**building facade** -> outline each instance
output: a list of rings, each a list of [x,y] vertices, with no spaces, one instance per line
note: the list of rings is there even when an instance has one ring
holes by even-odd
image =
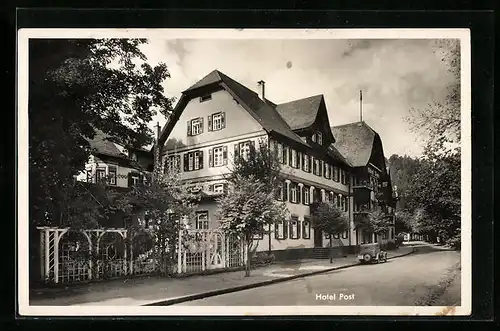
[[[260,141],[267,142],[271,148],[277,150],[282,166],[282,182],[277,199],[285,201],[291,217],[280,222],[260,236],[255,238],[258,242],[257,251],[272,251],[276,253],[287,251],[308,252],[330,246],[330,240],[335,247],[351,250],[361,243],[374,242],[386,243],[394,238],[394,229],[379,237],[356,226],[356,217],[364,217],[367,209],[360,207],[375,208],[375,203],[389,196],[390,180],[388,176],[380,138],[376,132],[363,122],[337,127],[331,127],[323,94],[282,104],[276,104],[265,98],[265,82],[259,82],[256,93],[219,71],[215,70],[183,92],[173,112],[159,135],[158,143],[163,167],[178,168],[182,180],[190,182],[203,192],[203,198],[199,205],[196,219],[192,220],[191,227],[199,229],[215,229],[220,225],[216,215],[217,206],[214,198],[226,190],[223,175],[229,171],[228,166],[234,156],[249,153],[251,146],[258,146]],[[327,235],[315,230],[310,218],[315,202],[332,201],[349,216],[349,230],[333,236],[332,241]],[[389,200],[380,207],[391,213],[387,206],[392,205]],[[357,134],[363,134],[363,144],[357,144]],[[369,185],[364,185],[366,180],[371,181]]]

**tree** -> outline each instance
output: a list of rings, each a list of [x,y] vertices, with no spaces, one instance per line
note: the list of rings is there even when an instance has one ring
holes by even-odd
[[[428,133],[429,144],[435,144],[442,145],[445,139],[446,143],[459,143],[461,138],[460,132],[461,126],[461,103],[460,84],[461,86],[460,74],[461,70],[460,65],[460,41],[452,39],[434,41],[432,46],[435,54],[440,57],[443,64],[447,69],[450,76],[450,82],[447,87],[447,94],[444,100],[433,100],[425,107],[421,109],[414,108],[410,109],[411,116],[406,119],[413,125],[415,130]]]
[[[50,220],[57,222],[61,217],[65,192],[73,185],[73,176],[82,170],[91,152],[88,140],[94,138],[96,128],[111,136],[123,146],[141,147],[152,142],[152,132],[147,126],[156,112],[167,113],[172,110],[172,100],[163,95],[162,81],[170,76],[165,63],[151,68],[139,47],[147,40],[131,39],[81,39],[77,40],[63,39],[32,39],[29,46],[29,131],[30,217],[34,222],[43,224]]]
[[[380,208],[372,210],[365,210],[365,214],[363,217],[359,217],[355,218],[356,227],[365,229],[378,235],[381,234],[386,233],[392,225],[391,220],[385,212]]]
[[[200,198],[198,194],[191,193],[187,188],[187,184],[181,182],[176,172],[167,170],[163,175],[159,171],[145,183],[139,183],[127,194],[123,196],[119,204],[124,211],[139,207],[146,212],[146,224],[137,224],[133,223],[129,229],[131,236],[145,234],[152,238],[152,243],[145,241],[146,248],[140,246],[138,250],[145,251],[157,264],[157,269],[164,275],[171,273],[173,264],[177,261],[176,250],[180,233],[187,229],[188,220],[194,218],[196,208]],[[186,231],[183,236],[186,242],[190,239]]]
[[[330,241],[330,251],[332,250],[332,238],[334,234],[338,234],[343,232],[349,229],[349,220],[347,215],[339,208],[330,202],[319,202],[313,209],[311,216],[311,220],[315,231],[320,231],[329,235]],[[333,263],[333,256],[330,252],[330,263]]]
[[[258,149],[251,145],[248,155],[239,154],[235,155],[229,172],[224,176],[228,184],[228,191],[217,199],[218,209],[218,215],[221,220],[221,227],[226,233],[243,238],[247,253],[246,271],[245,275],[250,277],[250,266],[255,235],[261,234],[266,226],[270,229],[273,224],[286,218],[287,210],[285,204],[276,200],[278,186],[280,167],[276,152],[270,149],[266,140],[260,140]]]

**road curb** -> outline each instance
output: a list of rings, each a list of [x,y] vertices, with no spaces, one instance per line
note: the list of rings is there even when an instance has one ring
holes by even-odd
[[[348,268],[361,265],[358,263],[352,263],[346,265],[315,271],[305,273],[296,275],[259,282],[227,288],[194,294],[176,298],[158,301],[142,305],[143,306],[165,306],[177,304],[185,302],[197,300],[215,296],[225,294],[241,291],[254,288],[262,287],[274,284],[288,281],[309,276],[311,276]],[[415,252],[415,247],[413,250],[409,252],[400,255],[387,258],[387,260],[393,259],[409,255]]]

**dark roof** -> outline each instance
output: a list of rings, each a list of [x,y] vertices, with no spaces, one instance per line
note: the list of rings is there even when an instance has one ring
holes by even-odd
[[[333,145],[343,157],[348,160],[352,166],[357,167],[366,166],[370,159],[372,151],[374,140],[377,134],[373,129],[364,122],[356,122],[338,126],[333,126],[331,129],[336,141]]]
[[[323,95],[317,95],[277,105],[276,109],[280,116],[285,120],[292,130],[296,130],[301,129],[308,127],[313,124],[316,119],[321,102],[323,99]]]
[[[110,139],[110,136],[101,131],[96,129],[96,134],[93,139],[89,139],[90,145],[94,153],[99,154],[116,157],[126,158],[126,155],[120,152],[120,151],[116,146]]]
[[[267,100],[264,102],[257,93],[251,90],[219,71],[215,69],[199,81],[183,92],[183,94],[212,84],[219,83],[223,85],[228,91],[262,126],[267,132],[275,132],[309,148],[309,145],[301,139],[298,135],[294,133],[290,127],[280,115],[276,111],[273,107],[274,103]]]
[[[101,131],[96,129],[96,134],[93,139],[89,139],[89,142],[92,149],[92,153],[98,157],[103,161],[115,161],[121,165],[140,170],[144,169],[138,163],[132,160],[126,155],[119,150],[114,143],[110,140],[110,136]]]

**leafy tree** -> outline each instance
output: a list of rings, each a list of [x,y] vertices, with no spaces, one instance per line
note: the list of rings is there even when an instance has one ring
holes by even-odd
[[[73,178],[84,166],[90,154],[90,146],[88,140],[94,138],[96,128],[113,137],[123,146],[141,147],[152,142],[152,132],[147,126],[156,112],[167,113],[172,110],[172,100],[163,95],[162,82],[170,76],[165,63],[152,68],[147,62],[139,47],[147,40],[131,39],[35,39],[30,41],[29,52],[29,134],[30,208],[31,218],[34,222],[43,224],[50,220],[57,223],[64,214],[64,197],[73,184]]]
[[[256,250],[258,246],[254,246],[254,237],[261,234],[267,226],[270,230],[273,224],[286,218],[287,210],[285,204],[276,200],[279,179],[280,165],[276,153],[269,148],[266,140],[260,140],[258,149],[252,145],[248,155],[235,155],[230,171],[224,176],[228,183],[228,191],[217,199],[218,209],[218,215],[221,220],[221,227],[226,233],[237,236],[243,239],[247,251],[246,276],[250,276],[250,265],[253,254],[252,247]]]
[[[378,235],[379,234],[386,233],[392,225],[391,220],[385,212],[380,208],[370,210],[366,210],[364,217],[355,217],[355,226],[358,228],[362,228],[374,233]]]
[[[119,204],[124,211],[139,207],[146,212],[146,224],[133,224],[129,229],[131,233],[130,237],[140,235],[151,238],[152,242],[146,240],[142,242],[145,247],[136,247],[136,251],[146,252],[148,257],[154,259],[158,271],[165,275],[172,271],[172,267],[177,261],[176,249],[180,232],[186,230],[189,219],[194,219],[196,209],[200,196],[189,191],[185,183],[181,182],[177,173],[173,171],[167,171],[163,174],[157,171],[153,177],[145,183],[138,183],[130,192],[123,196]],[[187,231],[183,235],[184,242],[190,241]]]
[[[347,215],[339,208],[330,202],[321,202],[316,204],[312,211],[311,216],[311,220],[315,231],[320,231],[324,233],[329,235],[330,241],[330,251],[332,248],[332,238],[334,234],[338,234],[343,232],[349,229],[349,220]],[[333,256],[334,255],[330,254],[330,263],[333,263]]]

